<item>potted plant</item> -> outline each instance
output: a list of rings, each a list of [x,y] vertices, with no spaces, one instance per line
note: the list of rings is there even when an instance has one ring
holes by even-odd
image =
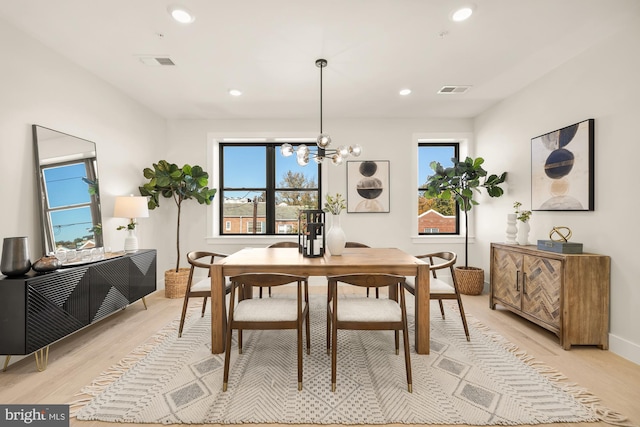
[[[456,279],[461,293],[476,295],[481,293],[484,286],[484,271],[476,267],[468,267],[468,213],[474,205],[480,204],[474,198],[475,193],[480,193],[480,189],[485,188],[490,197],[500,197],[503,193],[503,189],[499,185],[505,182],[507,173],[505,172],[500,175],[489,175],[482,165],[485,160],[481,157],[474,159],[467,157],[463,162],[452,158],[453,166],[445,168],[438,162],[431,162],[430,166],[434,173],[427,178],[425,198],[436,198],[444,200],[455,200],[464,214],[465,226],[465,267],[455,267]]]
[[[176,241],[176,268],[165,272],[165,295],[170,298],[183,296],[185,291],[189,272],[188,268],[180,269],[180,226],[182,203],[187,200],[194,200],[201,204],[210,205],[216,193],[215,189],[208,189],[208,174],[199,166],[192,166],[185,164],[182,168],[161,159],[158,163],[154,163],[152,168],[144,168],[143,173],[145,178],[150,180],[139,188],[140,194],[149,198],[148,205],[150,211],[160,206],[160,196],[172,199],[177,208]]]

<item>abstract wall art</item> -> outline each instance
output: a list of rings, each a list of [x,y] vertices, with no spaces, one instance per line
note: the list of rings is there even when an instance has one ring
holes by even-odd
[[[594,119],[589,119],[531,139],[531,163],[532,210],[543,211],[594,211]]]
[[[389,161],[347,161],[347,212],[352,213],[369,212],[367,213],[389,212],[390,206],[389,177]]]

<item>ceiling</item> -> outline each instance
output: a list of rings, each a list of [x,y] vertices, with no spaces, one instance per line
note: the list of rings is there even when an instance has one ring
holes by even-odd
[[[475,14],[468,20],[457,24],[448,18],[455,7],[466,3],[461,0],[121,0],[0,0],[0,17],[167,119],[247,119],[316,118],[319,112],[320,72],[314,61],[323,57],[329,61],[323,72],[323,109],[325,118],[413,118],[426,117],[467,118],[475,116],[524,87],[621,28],[629,17],[639,15],[639,0],[475,0]],[[197,18],[190,25],[175,23],[166,10],[172,4],[186,5]],[[141,61],[146,56],[171,58],[175,66],[150,66]],[[466,93],[442,95],[436,93],[444,85],[471,86]],[[412,94],[404,97],[397,94],[401,88],[411,88]],[[232,98],[227,90],[240,89],[244,95]]]

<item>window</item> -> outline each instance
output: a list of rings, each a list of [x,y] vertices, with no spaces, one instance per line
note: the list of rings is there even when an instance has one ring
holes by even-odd
[[[459,142],[418,142],[418,231],[420,235],[434,235],[459,234],[459,210],[457,204],[454,200],[446,201],[438,199],[428,199],[423,196],[428,176],[433,174],[430,164],[434,161],[439,162],[444,168],[452,166],[452,158],[459,159]]]
[[[320,165],[310,164],[304,167],[297,164],[295,156],[285,157],[280,154],[281,143],[261,142],[262,143],[222,142],[219,144],[220,174],[220,190],[218,195],[222,201],[219,214],[221,235],[235,235],[258,234],[268,235],[285,234],[297,234],[298,222],[298,212],[303,209],[318,209],[318,202],[321,193],[320,182]]]

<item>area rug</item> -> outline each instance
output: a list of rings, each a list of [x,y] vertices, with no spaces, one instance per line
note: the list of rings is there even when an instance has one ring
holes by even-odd
[[[181,338],[177,338],[177,322],[172,322],[133,354],[82,390],[83,396],[71,408],[78,420],[96,420],[131,423],[194,424],[219,423],[374,424],[404,423],[419,424],[515,425],[566,422],[595,422],[609,417],[618,422],[621,418],[600,409],[595,398],[575,385],[565,383],[559,373],[532,361],[500,337],[475,322],[470,325],[471,341],[467,343],[458,313],[447,307],[446,320],[441,318],[437,305],[432,306],[430,355],[417,355],[412,349],[413,393],[407,391],[403,354],[395,355],[393,333],[385,331],[339,331],[337,392],[330,392],[330,357],[326,352],[325,330],[326,326],[325,304],[321,296],[311,296],[311,355],[304,355],[303,391],[297,391],[295,331],[248,331],[244,333],[243,355],[238,355],[234,334],[228,392],[222,392],[223,355],[212,355],[210,349],[210,316],[190,315]],[[411,340],[413,349],[413,316],[409,315]]]

